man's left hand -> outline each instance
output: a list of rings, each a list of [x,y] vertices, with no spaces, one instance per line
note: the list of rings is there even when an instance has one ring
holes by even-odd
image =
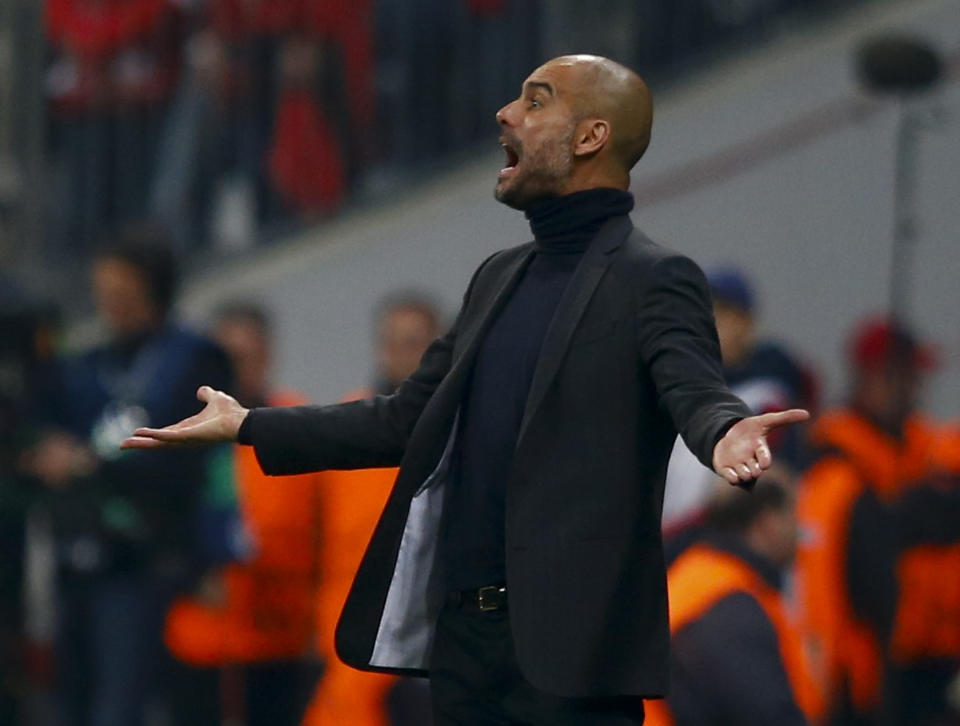
[[[713,456],[713,467],[715,472],[732,484],[749,484],[760,476],[762,472],[771,466],[772,458],[766,435],[775,428],[805,421],[811,416],[808,411],[800,409],[791,409],[786,411],[771,413],[745,418],[733,425],[715,446]]]

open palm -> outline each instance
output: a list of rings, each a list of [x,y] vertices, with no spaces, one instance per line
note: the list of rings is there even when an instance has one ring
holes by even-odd
[[[206,404],[200,412],[181,421],[162,428],[137,428],[131,437],[121,443],[121,449],[144,449],[165,448],[181,445],[202,445],[237,441],[238,430],[248,412],[237,400],[227,394],[207,386],[201,386],[197,392],[197,398]]]

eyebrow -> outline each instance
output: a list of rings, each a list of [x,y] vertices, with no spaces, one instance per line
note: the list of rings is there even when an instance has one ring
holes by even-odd
[[[529,93],[535,90],[543,90],[551,96],[555,95],[553,87],[549,83],[536,81],[527,81],[524,85],[525,92]]]

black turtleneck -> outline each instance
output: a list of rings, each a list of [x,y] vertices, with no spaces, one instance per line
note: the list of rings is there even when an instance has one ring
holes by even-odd
[[[583,253],[607,218],[628,214],[633,207],[633,196],[622,190],[602,188],[548,199],[535,204],[526,214],[535,238],[535,254],[480,346],[461,407],[458,437],[445,514],[443,547],[447,589],[464,590],[505,582],[504,547],[504,522],[507,478],[542,341],[561,297]]]

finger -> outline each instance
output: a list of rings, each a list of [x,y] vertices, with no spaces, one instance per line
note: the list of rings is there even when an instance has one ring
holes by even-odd
[[[765,470],[771,466],[772,462],[772,456],[769,447],[765,441],[762,441],[758,446],[756,450],[756,458],[761,468]]]
[[[739,482],[740,478],[737,473],[733,468],[729,467],[723,467],[719,473],[728,483],[732,484],[736,484]]]
[[[803,409],[791,409],[784,411],[765,414],[756,417],[766,430],[768,430],[782,426],[798,423],[808,420],[810,416],[809,412]]]
[[[161,441],[152,438],[141,436],[133,436],[126,439],[121,443],[119,448],[124,450],[129,449],[147,449],[168,448],[174,445],[173,443]]]
[[[742,463],[737,466],[737,471],[739,475],[739,478],[745,481],[754,478],[754,476],[750,468],[747,464]]]
[[[196,396],[198,399],[206,403],[210,403],[211,398],[218,392],[210,386],[204,385],[198,388]]]
[[[755,478],[759,477],[762,473],[763,469],[759,463],[756,459],[750,459],[746,464],[747,468],[751,474],[751,478]]]
[[[178,425],[159,429],[147,428],[140,428],[135,430],[133,438],[145,438],[165,442],[181,442],[187,440],[193,428],[189,427],[180,428]]]

